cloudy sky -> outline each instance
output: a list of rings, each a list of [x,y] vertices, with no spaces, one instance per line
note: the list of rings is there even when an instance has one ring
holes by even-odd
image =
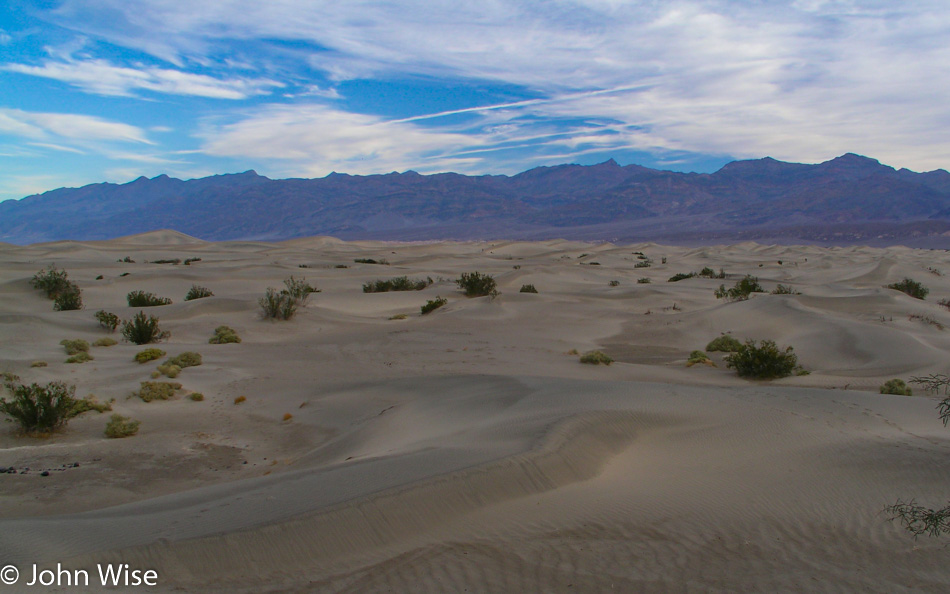
[[[421,172],[513,173],[540,165],[616,161],[684,171],[711,172],[730,160],[768,156],[788,161],[820,162],[851,151],[917,171],[950,168],[950,4],[945,0],[651,0],[500,0],[462,1],[176,0],[7,0],[0,8],[0,199],[16,198],[58,187],[168,174],[182,179],[252,169],[270,177],[321,177],[333,171],[361,174],[414,170]]]

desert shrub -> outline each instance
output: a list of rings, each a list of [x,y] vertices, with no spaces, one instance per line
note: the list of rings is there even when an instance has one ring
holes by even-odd
[[[620,285],[620,281],[618,280],[613,280],[609,281],[608,285],[612,287],[615,287]]]
[[[581,356],[579,360],[581,363],[599,365],[599,364],[610,365],[613,361],[613,359],[601,351],[596,350],[588,352]]]
[[[104,431],[105,436],[109,438],[123,438],[135,435],[138,431],[140,425],[140,421],[131,419],[118,414],[113,414],[108,422]]]
[[[539,293],[533,284],[523,284],[519,291],[519,292],[524,293]]]
[[[176,382],[160,382],[146,381],[140,383],[140,389],[132,395],[140,397],[144,402],[150,402],[154,400],[167,400],[173,397],[176,391],[181,389],[182,385]]]
[[[48,363],[44,361],[33,361],[30,366],[32,368],[38,368],[47,367]]]
[[[157,264],[170,264],[177,265],[181,263],[181,258],[174,258],[172,259],[163,259],[153,260],[152,263]]]
[[[187,351],[166,360],[164,365],[176,365],[181,368],[185,368],[194,366],[198,366],[202,364],[202,356],[196,352]]]
[[[194,393],[189,394],[188,398],[193,401],[199,402],[204,400],[204,396],[203,394],[198,392],[194,392]]]
[[[209,297],[214,296],[213,292],[209,289],[205,287],[200,286],[193,284],[186,295],[184,299],[186,301]]]
[[[879,387],[879,393],[884,394],[901,395],[912,396],[912,389],[907,386],[903,380],[895,378],[887,381]]]
[[[643,277],[637,279],[637,283],[640,284],[649,284],[652,282],[650,278]]]
[[[72,408],[69,413],[69,419],[89,411],[95,411],[101,414],[101,413],[112,410],[111,402],[101,403],[96,400],[95,396],[90,395],[82,399],[76,399]]]
[[[374,293],[378,292],[423,290],[434,282],[429,276],[427,279],[410,279],[405,276],[384,280],[380,279],[363,284],[363,293]]]
[[[637,261],[639,262],[635,263],[634,268],[639,269],[644,268],[648,268],[652,266],[652,261],[648,259],[644,259],[646,260]]]
[[[909,278],[905,278],[898,282],[886,285],[886,288],[894,289],[903,292],[912,297],[923,300],[929,292],[929,289],[925,287],[920,283]]]
[[[259,300],[259,304],[262,309],[262,314],[265,319],[288,320],[292,318],[295,314],[297,309],[297,300],[292,297],[288,292],[284,291],[279,292],[275,289],[270,287],[266,291],[265,296]]]
[[[104,329],[114,332],[120,323],[120,320],[118,316],[104,310],[100,310],[95,313],[95,318]]]
[[[134,360],[139,363],[143,364],[160,358],[166,354],[163,350],[156,348],[147,348],[135,355]]]
[[[791,286],[786,285],[778,284],[776,288],[770,293],[776,295],[786,294],[791,295],[800,295],[801,293],[797,291]]]
[[[286,422],[292,420],[293,416],[291,413],[285,413],[282,418],[283,421]]]
[[[698,276],[712,279],[717,278],[721,279],[726,277],[724,270],[721,267],[718,273],[713,270],[713,269],[708,267],[704,267],[698,274]]]
[[[463,290],[464,294],[469,297],[483,296],[497,294],[496,282],[491,275],[484,275],[478,272],[472,273],[462,273],[460,277],[455,281],[459,288]]]
[[[788,347],[783,350],[779,349],[774,341],[764,340],[758,346],[754,340],[749,340],[736,351],[725,358],[728,367],[735,369],[740,377],[759,379],[773,379],[785,377],[792,375],[798,366],[797,356],[793,352],[793,347]]]
[[[692,272],[688,273],[678,273],[669,278],[667,282],[676,282],[687,279],[695,277],[697,273]]]
[[[122,333],[126,340],[136,345],[146,344],[159,341],[170,337],[170,332],[161,330],[158,325],[159,319],[154,316],[148,316],[141,311],[130,320],[126,321],[123,325]]]
[[[730,335],[723,334],[709,342],[705,349],[708,352],[736,352],[742,347],[742,343],[738,340]]]
[[[759,284],[757,276],[747,275],[732,287],[727,289],[724,285],[720,285],[719,289],[715,291],[715,296],[720,299],[724,298],[729,301],[739,301],[748,299],[751,293],[760,293],[765,292],[764,288]]]
[[[4,382],[16,382],[20,381],[20,377],[12,372],[6,372],[0,373],[0,378],[2,378]]]
[[[65,339],[60,342],[68,355],[75,355],[81,352],[88,352],[90,347],[89,343],[82,339],[71,340]]]
[[[117,260],[117,262],[130,263],[135,263],[135,260],[131,259],[131,256],[127,256],[120,260]]]
[[[117,341],[114,339],[109,337],[105,337],[96,340],[92,344],[92,346],[99,347],[108,347],[116,345]]]
[[[68,282],[64,288],[54,298],[54,309],[57,311],[67,311],[80,310],[83,306],[80,288],[74,283]]]
[[[311,293],[319,292],[319,290],[307,283],[305,278],[296,279],[292,276],[284,280],[285,288],[282,292],[290,296],[297,301],[300,306],[304,306]]]
[[[158,372],[163,375],[169,378],[175,378],[179,375],[182,370],[180,366],[166,363],[157,367]]]
[[[716,366],[713,362],[705,352],[697,350],[691,351],[691,353],[687,361],[687,367],[691,367],[697,364],[702,364],[710,366]]]
[[[21,385],[9,380],[5,385],[11,399],[0,398],[0,411],[10,417],[18,424],[21,431],[29,435],[48,434],[65,426],[75,405],[75,386],[69,386],[63,382],[52,382],[44,386],[33,383],[29,385]]]
[[[404,313],[400,313],[402,314],[396,314],[390,317],[389,320],[403,320],[408,318],[408,315]]]
[[[241,339],[233,329],[223,325],[216,328],[214,332],[214,336],[211,337],[208,342],[212,344],[240,343]]]
[[[67,358],[65,362],[71,364],[79,364],[94,360],[94,357],[87,352],[80,352]]]
[[[234,404],[236,405],[244,403],[247,399],[246,396],[241,395],[243,396],[239,396],[234,399]]]
[[[151,293],[139,290],[128,293],[127,298],[128,305],[131,307],[148,307],[168,305],[172,303],[172,299],[156,296]]]
[[[65,290],[71,284],[68,280],[68,275],[65,270],[58,270],[51,264],[47,268],[36,273],[31,280],[31,284],[35,289],[43,291],[49,299],[54,299]]]
[[[391,264],[385,259],[376,260],[369,258],[358,258],[353,260],[356,263],[373,264],[386,265]]]
[[[447,304],[447,299],[438,296],[433,300],[428,300],[425,305],[421,306],[421,314],[425,315]]]
[[[191,257],[193,258],[188,258],[183,261],[184,266],[185,265],[190,265],[194,262],[198,262],[202,260],[200,257]]]

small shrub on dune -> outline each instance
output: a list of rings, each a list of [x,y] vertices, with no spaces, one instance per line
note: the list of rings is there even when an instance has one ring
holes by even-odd
[[[189,394],[188,398],[193,401],[199,402],[204,400],[204,396],[203,394],[198,392],[194,392],[194,393]]]
[[[520,288],[519,292],[524,293],[539,293],[533,284],[525,284]]]
[[[191,257],[193,258],[188,258],[183,261],[184,266],[185,265],[190,265],[194,262],[200,262],[202,259],[199,257]]]
[[[726,276],[724,271],[721,267],[717,274],[711,267],[704,267],[697,275],[701,277],[714,279],[717,278],[722,279]]]
[[[752,293],[765,293],[764,288],[759,284],[757,276],[747,275],[736,283],[732,288],[727,288],[722,284],[719,289],[715,291],[715,297],[722,299],[729,301],[736,301],[747,300]]]
[[[157,366],[157,369],[160,374],[172,379],[177,377],[183,369],[180,366],[172,364],[165,364]]]
[[[104,435],[108,438],[123,438],[135,435],[138,431],[140,425],[140,421],[131,419],[118,414],[113,414],[108,422],[104,431]]]
[[[114,333],[120,322],[119,316],[104,310],[98,310],[95,315],[96,319],[103,328],[108,330]]]
[[[275,289],[269,287],[266,291],[265,296],[259,300],[259,304],[262,310],[262,315],[265,319],[286,320],[290,320],[296,313],[298,303],[291,295],[284,291],[279,292]]]
[[[725,359],[727,367],[735,369],[740,377],[756,379],[775,379],[790,376],[798,370],[798,362],[791,346],[781,350],[774,341],[764,340],[758,346],[754,340],[748,340],[735,352],[729,355]]]
[[[150,402],[156,400],[167,400],[173,397],[176,391],[181,390],[182,384],[175,382],[162,382],[146,381],[140,383],[140,389],[132,395],[140,397],[144,402]]]
[[[925,299],[930,290],[920,283],[909,278],[904,278],[903,280],[898,282],[887,285],[886,288],[894,289],[903,292],[908,295],[917,299]]]
[[[234,404],[237,405],[244,403],[247,399],[246,396],[241,395],[243,396],[239,396],[234,399]]]
[[[405,276],[384,280],[380,279],[363,284],[363,293],[369,293],[399,291],[415,291],[422,290],[434,283],[431,277],[424,279],[411,279]]]
[[[292,420],[293,416],[291,413],[285,413],[282,418],[283,421],[286,422]]]
[[[172,300],[168,298],[159,297],[151,293],[139,290],[128,293],[127,298],[128,305],[131,307],[152,307],[172,304]]]
[[[171,259],[162,259],[154,260],[150,263],[159,264],[168,264],[177,265],[181,263],[181,258],[173,258]]]
[[[30,366],[32,368],[38,368],[47,367],[48,363],[44,361],[33,361]]]
[[[83,308],[80,288],[74,283],[69,282],[66,286],[60,293],[55,296],[54,301],[54,309],[57,311],[68,311],[79,310]]]
[[[160,341],[169,337],[171,332],[161,330],[158,325],[159,319],[154,316],[148,316],[141,311],[130,320],[124,323],[122,332],[125,339],[134,344],[141,345]]]
[[[65,270],[57,270],[54,265],[49,265],[47,268],[36,273],[31,280],[31,284],[35,289],[43,291],[49,299],[54,299],[65,290],[71,284],[68,280],[68,276]]]
[[[165,361],[165,365],[176,365],[182,369],[187,367],[198,366],[202,364],[202,356],[196,352],[187,351],[180,354]]]
[[[386,265],[391,264],[385,259],[376,260],[369,258],[358,258],[353,260],[356,263],[373,264]]]
[[[497,295],[496,282],[491,275],[484,275],[478,272],[471,273],[462,273],[460,277],[455,281],[458,287],[469,297],[488,296]]]
[[[74,417],[89,411],[95,411],[101,414],[101,413],[112,410],[111,402],[102,403],[98,402],[95,396],[90,395],[85,398],[75,400],[75,403],[69,414],[70,418]]]
[[[115,339],[106,337],[95,340],[92,344],[92,346],[99,347],[108,347],[116,345],[117,341]]]
[[[300,306],[304,306],[311,293],[319,292],[319,290],[307,283],[305,278],[296,279],[292,276],[284,281],[285,288],[282,292],[293,298]]]
[[[135,355],[134,360],[139,363],[142,364],[152,361],[165,356],[165,351],[157,348],[147,348]]]
[[[879,391],[882,394],[902,395],[911,396],[912,394],[912,389],[907,386],[903,380],[897,379],[896,378],[887,381],[882,385],[880,386]]]
[[[609,281],[608,285],[612,287],[616,287],[620,285],[620,284],[619,280],[613,280]]]
[[[396,314],[390,317],[389,320],[404,320],[408,318],[408,315],[404,313],[400,313],[402,314]]]
[[[688,273],[678,273],[669,278],[667,282],[676,282],[687,279],[695,277],[697,273],[692,272]]]
[[[421,314],[424,315],[428,314],[437,309],[447,304],[447,299],[438,296],[433,300],[428,300],[426,304],[421,307]]]
[[[223,325],[216,328],[214,332],[214,336],[211,337],[208,342],[212,344],[240,343],[242,340],[232,328]]]
[[[63,339],[60,343],[64,348],[68,356],[69,355],[75,355],[81,352],[89,352],[90,346],[88,342],[82,339],[77,339],[73,340]]]
[[[709,342],[705,349],[708,352],[736,352],[742,347],[742,343],[735,338],[729,335],[724,334]]]
[[[600,351],[595,350],[588,352],[581,356],[579,360],[581,363],[598,365],[602,364],[609,365],[614,361],[611,357]]]
[[[186,301],[210,297],[214,296],[213,292],[209,289],[205,287],[200,286],[193,284],[186,295],[184,299]],[[186,260],[186,264],[188,263]]]
[[[687,361],[686,367],[691,367],[698,364],[701,364],[709,366],[715,366],[715,364],[704,351],[694,350],[690,355]]]
[[[800,295],[801,293],[793,288],[792,286],[786,285],[778,284],[776,288],[770,294],[777,295]]]
[[[71,364],[79,364],[94,360],[94,357],[87,352],[80,352],[67,358],[65,362]]]
[[[52,382],[43,387],[37,384],[21,385],[8,380],[5,385],[11,399],[0,398],[0,411],[10,417],[18,424],[21,431],[28,435],[47,435],[65,426],[76,403],[74,386],[69,386],[63,382]]]
[[[638,278],[637,281],[638,284],[649,284],[652,282],[650,278],[642,277],[644,278]]]

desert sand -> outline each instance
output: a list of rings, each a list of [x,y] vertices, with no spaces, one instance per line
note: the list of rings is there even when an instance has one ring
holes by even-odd
[[[950,372],[950,312],[936,302],[950,297],[950,252],[741,244],[700,248],[567,242],[382,243],[313,238],[281,242],[208,242],[166,231],[106,241],[0,246],[0,372],[16,373],[25,383],[63,380],[141,423],[138,435],[120,440],[103,437],[108,413],[85,412],[47,440],[16,435],[13,424],[0,423],[0,464],[22,472],[0,475],[0,564],[87,569],[115,561],[158,572],[158,591],[210,592],[947,592],[950,588],[947,542],[908,534],[881,510],[899,498],[942,507],[950,496],[950,432],[937,419],[937,397],[915,388],[913,397],[878,394],[884,380]],[[91,349],[94,361],[68,365],[60,340],[110,337],[92,317],[101,308],[131,318],[125,295],[136,289],[171,298],[174,304],[148,309],[172,335],[158,346],[170,355],[197,350],[204,364],[184,369],[176,379],[185,389],[172,400],[147,402],[129,397],[162,361],[140,364],[132,359],[143,347],[125,342]],[[714,366],[686,365],[687,357],[722,333],[791,346],[808,374],[766,382],[741,379],[713,352]],[[290,321],[262,320],[257,299],[293,274],[320,289]],[[60,312],[28,281],[50,263],[64,269],[83,291],[84,310]],[[799,295],[754,294],[748,301],[724,302],[713,295],[720,283],[730,286],[749,273],[768,289],[791,284]],[[404,275],[436,281],[423,291],[363,294],[362,283]],[[452,281],[465,271],[494,275],[500,296],[465,298]],[[908,276],[931,288],[925,301],[883,287]],[[230,325],[243,339],[240,344],[207,344],[214,328]],[[728,277],[667,282],[668,277],[708,266]],[[609,366],[580,364],[577,353],[599,348],[617,361]],[[422,317],[419,307],[437,295],[449,299],[446,306]],[[192,283],[210,288],[214,297],[183,301]],[[146,262],[201,257],[189,266]],[[387,259],[390,265],[354,263],[359,258]],[[642,269],[636,251],[654,262]],[[538,294],[518,292],[528,282]]]

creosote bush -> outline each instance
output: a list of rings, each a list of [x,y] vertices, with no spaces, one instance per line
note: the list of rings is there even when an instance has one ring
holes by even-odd
[[[433,300],[428,300],[421,308],[421,314],[424,315],[428,314],[437,309],[447,304],[447,299],[438,296]]]
[[[71,284],[68,280],[68,275],[65,270],[58,270],[51,264],[47,268],[36,273],[31,280],[31,284],[35,289],[44,291],[48,299],[54,299],[65,290]]]
[[[929,292],[929,289],[925,287],[920,283],[909,278],[905,278],[898,282],[886,285],[886,288],[894,289],[903,292],[912,297],[923,300]]]
[[[763,340],[758,346],[754,340],[748,340],[735,352],[725,357],[727,367],[735,369],[740,377],[755,379],[775,379],[789,376],[796,372],[798,368],[797,356],[793,352],[793,348],[789,346],[783,350],[777,347],[776,342],[769,340]]]
[[[644,277],[642,277],[637,279],[637,283],[640,284],[649,284],[652,282],[650,278]]]
[[[579,361],[584,364],[588,364],[601,365],[599,364],[609,365],[614,361],[611,357],[598,350],[594,350],[586,353],[580,357]]]
[[[176,391],[181,390],[182,384],[175,382],[160,382],[146,381],[140,383],[140,390],[132,394],[139,397],[145,402],[150,402],[156,400],[167,400],[173,397]]]
[[[887,381],[879,387],[879,393],[884,394],[901,395],[912,396],[912,389],[907,386],[903,380],[895,378]]]
[[[721,299],[725,299],[729,301],[739,301],[748,299],[752,293],[761,293],[765,292],[764,288],[759,284],[757,276],[747,275],[736,283],[732,288],[727,288],[722,284],[719,289],[715,291],[715,296]]]
[[[265,319],[288,320],[294,316],[297,310],[297,300],[284,290],[279,292],[275,289],[270,287],[266,291],[265,296],[259,300],[259,304],[262,309],[262,315]]]
[[[519,291],[519,292],[524,293],[539,293],[533,284],[523,284]]]
[[[462,273],[460,277],[455,281],[457,285],[464,293],[467,297],[490,296],[494,296],[498,294],[496,287],[496,282],[491,275],[484,275],[476,271],[472,273]]]
[[[134,360],[139,363],[142,364],[161,358],[167,354],[163,350],[156,348],[147,348],[135,355]]]
[[[709,342],[705,349],[708,352],[736,352],[742,347],[742,343],[735,338],[729,335],[724,334]]]
[[[304,306],[311,293],[321,292],[319,290],[307,283],[305,278],[296,279],[292,275],[290,278],[283,280],[286,288],[281,292],[293,298],[300,306]]]
[[[104,431],[104,435],[108,438],[123,438],[135,435],[138,431],[140,425],[140,421],[131,419],[118,414],[113,414],[108,422]]]
[[[69,282],[63,290],[54,297],[54,310],[59,311],[68,311],[79,310],[83,308],[80,288],[75,283]]]
[[[108,330],[114,333],[120,322],[119,316],[104,310],[98,310],[95,315],[96,319],[103,328]]]
[[[158,325],[159,319],[154,316],[147,315],[141,311],[130,320],[124,322],[122,332],[125,339],[130,342],[138,345],[151,343],[160,341],[169,337],[171,332],[161,330]]]
[[[131,307],[150,307],[167,305],[172,304],[172,300],[169,298],[159,297],[151,293],[139,290],[128,293],[127,298],[128,305]]]
[[[66,425],[76,404],[75,393],[75,386],[68,385],[63,382],[52,382],[44,386],[33,383],[29,385],[16,384],[12,380],[4,383],[11,399],[0,398],[0,411],[13,419],[24,434],[37,436],[50,434]]]
[[[415,291],[422,290],[429,286],[434,282],[430,276],[425,279],[411,279],[406,276],[402,276],[386,280],[380,279],[363,284],[363,293],[369,293],[399,291]]]
[[[214,332],[214,336],[211,337],[208,342],[212,344],[240,343],[242,340],[232,328],[223,325],[216,328]]]
[[[186,295],[184,299],[186,301],[210,297],[214,296],[213,292],[209,289],[205,287],[200,286],[193,284]],[[188,264],[188,261],[185,262]]]

